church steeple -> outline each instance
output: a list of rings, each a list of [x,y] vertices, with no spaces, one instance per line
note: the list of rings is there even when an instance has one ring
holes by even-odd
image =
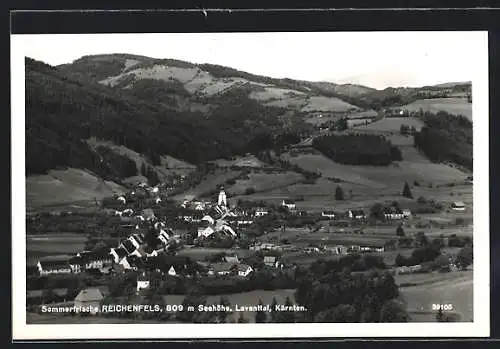
[[[223,187],[221,187],[220,190],[218,198],[218,203],[216,203],[220,206],[227,207],[227,199],[226,194]]]

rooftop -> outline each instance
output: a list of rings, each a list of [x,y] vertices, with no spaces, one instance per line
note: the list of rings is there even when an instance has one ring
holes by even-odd
[[[97,288],[90,288],[80,291],[80,292],[75,299],[75,301],[85,302],[94,301],[100,301],[105,298],[104,297],[101,291]]]

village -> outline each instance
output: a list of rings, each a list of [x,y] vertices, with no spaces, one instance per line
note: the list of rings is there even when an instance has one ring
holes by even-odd
[[[129,291],[139,297],[156,292],[166,280],[183,280],[181,282],[208,283],[213,280],[238,284],[245,281],[250,285],[262,274],[270,273],[278,278],[282,277],[291,279],[303,265],[293,261],[293,255],[308,256],[314,260],[369,255],[383,256],[397,249],[393,240],[383,243],[363,243],[358,237],[363,233],[363,229],[373,223],[369,218],[374,212],[367,213],[360,209],[351,209],[346,212],[329,210],[313,213],[297,209],[293,199],[283,199],[280,205],[246,204],[244,208],[236,204],[231,204],[222,186],[214,200],[186,200],[175,202],[168,200],[169,186],[162,184],[150,186],[146,183],[139,183],[124,195],[116,195],[107,202],[109,207],[104,209],[107,215],[120,222],[120,237],[116,245],[96,244],[93,249],[81,251],[68,258],[41,258],[36,265],[37,274],[49,280],[66,275],[87,275],[101,281],[88,283],[89,287],[73,290],[74,299],[69,298],[68,290],[53,288],[48,298],[47,291],[38,292],[28,291],[28,306],[32,307],[38,304],[71,304],[82,307],[90,305],[97,307],[111,294],[106,283],[126,275],[134,290]],[[439,256],[423,257],[415,261],[398,255],[394,263],[383,263],[379,265],[394,274],[428,273],[435,270],[450,272],[461,270],[456,254],[445,254]],[[430,241],[426,236],[406,237],[401,232],[406,222],[412,219],[412,211],[395,203],[381,208],[382,220],[395,227],[395,235],[399,236],[398,246],[406,239],[407,248],[425,248],[421,240]],[[311,235],[317,233],[343,235],[349,243],[331,245],[322,237],[322,243],[304,245],[298,236],[294,239],[280,239],[295,228],[303,229]],[[260,225],[265,230],[261,236],[248,237],[252,226]],[[464,202],[452,202],[449,208],[458,213],[465,210]],[[167,218],[161,214],[166,207],[178,213],[176,217]],[[442,246],[452,246],[450,237],[441,240]],[[190,230],[178,229],[179,225],[190,226]],[[471,241],[459,241],[458,246],[464,246]],[[255,286],[243,286],[251,289]]]

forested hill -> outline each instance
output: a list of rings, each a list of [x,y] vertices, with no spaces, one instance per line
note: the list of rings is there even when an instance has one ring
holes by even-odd
[[[228,156],[238,151],[242,151],[249,137],[243,137],[228,124],[225,129],[216,127],[196,115],[174,111],[164,106],[139,99],[122,91],[80,79],[72,79],[58,69],[26,57],[26,164],[27,174],[44,173],[51,169],[68,166],[89,169],[100,175],[104,176],[109,169],[103,168],[102,156],[88,146],[85,140],[93,137],[104,140],[109,140],[151,157],[160,154],[166,154],[196,163],[215,158]],[[234,110],[246,107],[235,105]]]

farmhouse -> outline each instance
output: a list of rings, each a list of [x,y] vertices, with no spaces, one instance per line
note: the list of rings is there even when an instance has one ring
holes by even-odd
[[[114,263],[118,263],[128,255],[127,251],[123,248],[121,247],[117,247],[119,248],[111,248],[110,253],[114,260]]]
[[[293,200],[285,199],[282,202],[282,206],[285,207],[290,210],[294,210],[296,207],[296,205],[294,201]]]
[[[366,117],[353,118],[349,118],[346,120],[347,124],[347,127],[350,128],[361,125],[367,125],[372,122],[373,122],[374,117],[368,116],[364,116]]]
[[[229,275],[234,269],[236,265],[237,264],[224,262],[222,263],[215,263],[210,265],[208,269],[208,275],[217,275],[215,276]]]
[[[80,273],[82,264],[81,259],[79,256],[73,256],[75,257],[71,257],[68,261],[72,273]]]
[[[266,266],[271,267],[283,269],[283,263],[279,262],[277,257],[275,256],[264,256],[264,261],[263,261]]]
[[[234,256],[224,256],[224,258],[225,262],[230,263],[231,263],[235,264],[240,263],[240,262],[237,255],[232,255]]]
[[[366,219],[366,215],[363,210],[350,210],[347,212],[347,216],[351,219],[361,220],[362,219]]]
[[[145,289],[147,289],[150,287],[150,283],[149,279],[144,272],[137,278],[137,284],[136,291],[138,294],[141,290]]]
[[[91,307],[90,313],[94,315],[96,314],[99,308],[104,297],[100,289],[98,288],[88,288],[79,292],[79,293],[74,300],[74,307],[80,308]]]
[[[361,252],[384,252],[384,246],[382,245],[373,245],[371,246],[361,246],[359,250]]]
[[[249,225],[253,224],[253,220],[251,219],[239,219],[236,221],[237,225]]]
[[[255,217],[261,217],[266,215],[270,213],[269,212],[267,209],[263,208],[258,208],[255,212]]]
[[[404,217],[403,212],[401,209],[394,207],[388,207],[383,210],[385,220],[396,220],[403,219]]]
[[[335,213],[332,211],[323,211],[321,215],[323,217],[325,217],[331,219],[335,218]]]
[[[81,252],[77,254],[75,258],[71,259],[73,263],[78,262],[86,269],[101,269],[107,266],[110,266],[113,261],[113,257],[110,254],[112,250],[108,248],[104,248],[95,251],[89,252]]]
[[[236,271],[237,269],[238,276],[243,277],[247,277],[253,270],[249,265],[243,264],[237,264]]]
[[[122,240],[119,246],[120,247],[121,247],[128,253],[126,254],[131,254],[138,248],[131,240],[127,239],[123,240]]]
[[[171,276],[177,276],[178,274],[174,266],[175,265],[171,265],[167,272],[168,275]]]
[[[465,210],[465,206],[464,202],[460,201],[456,202],[454,202],[451,204],[451,208],[456,211],[463,211]]]
[[[213,234],[216,231],[210,226],[208,227],[204,227],[198,228],[198,237],[204,236],[202,237],[207,237]]]
[[[169,229],[166,230],[160,229],[160,234],[159,232],[158,238],[162,243],[164,246],[168,245],[170,240],[173,236],[173,232]]]
[[[38,261],[37,266],[40,275],[57,274],[67,274],[72,272],[72,268],[70,266],[68,259],[54,259],[52,260],[43,260]]]
[[[405,218],[410,218],[412,214],[410,209],[403,209],[402,211],[404,219]]]
[[[331,252],[335,254],[347,254],[347,247],[346,247],[342,245],[338,245],[336,246],[328,246],[324,248],[325,250],[326,251]]]
[[[124,196],[119,196],[118,198],[117,196],[117,201],[121,202],[122,204],[126,204],[126,200]]]

